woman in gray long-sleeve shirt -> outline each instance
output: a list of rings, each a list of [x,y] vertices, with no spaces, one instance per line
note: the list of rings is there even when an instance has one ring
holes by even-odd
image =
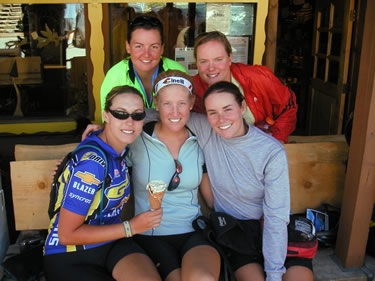
[[[242,117],[246,109],[246,104],[238,88],[230,82],[218,82],[210,87],[206,92],[204,98],[207,116],[192,113],[188,126],[197,135],[197,139],[204,153],[213,193],[213,198],[205,198],[214,210],[227,213],[239,219],[264,219],[263,238],[263,257],[254,257],[242,256],[234,252],[229,259],[238,280],[264,280],[264,270],[266,274],[266,281],[297,280],[313,280],[311,260],[288,264],[288,258],[286,261],[287,243],[287,225],[289,221],[290,209],[290,192],[287,156],[283,145],[271,136],[250,125],[246,124]],[[290,265],[299,265],[291,276],[288,271],[284,274]]]

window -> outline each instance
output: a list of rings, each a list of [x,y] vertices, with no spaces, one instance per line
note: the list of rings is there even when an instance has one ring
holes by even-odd
[[[195,37],[201,33],[207,31],[218,30],[226,34],[232,45],[233,51],[233,61],[253,64],[254,32],[254,25],[256,4],[246,3],[183,3],[179,2],[173,3],[150,3],[141,3],[111,4],[109,9],[110,13],[111,47],[111,65],[113,65],[126,56],[125,43],[128,25],[131,20],[140,15],[151,15],[159,18],[163,22],[165,48],[164,55],[165,56],[178,61],[188,69],[191,75],[196,74],[195,62],[192,54]]]
[[[86,116],[95,121],[101,121],[101,113],[98,105],[101,80],[107,69],[103,69],[103,65],[107,68],[113,65],[126,56],[124,45],[128,22],[136,16],[149,13],[159,16],[164,25],[166,46],[164,55],[185,65],[193,75],[196,71],[192,50],[195,37],[202,32],[217,29],[226,34],[231,41],[233,49],[233,60],[251,64],[254,62],[259,64],[264,50],[264,35],[262,30],[268,6],[259,0],[248,3],[170,3],[162,2],[101,4],[100,8],[90,0],[86,0],[80,7],[80,16],[68,21],[64,16],[68,4],[0,4],[0,15],[2,19],[0,27],[0,124],[4,132],[30,132],[47,128],[51,130],[47,123],[54,124],[53,130],[69,130],[74,124],[73,119],[79,116]],[[109,10],[109,23],[106,16],[101,23],[91,21],[91,26],[86,22],[86,28],[94,26],[96,30],[109,28],[110,44],[109,60],[102,61],[103,47],[95,45],[86,50],[85,45],[85,20],[97,12],[105,12]],[[106,32],[95,31],[98,45],[105,42]],[[65,31],[65,23],[73,25],[69,31],[75,30],[74,24],[82,29],[78,33]],[[255,29],[256,25],[259,29],[257,39],[255,40]],[[85,52],[90,50],[91,65]],[[255,17],[257,11],[261,11],[261,16]],[[23,122],[33,124],[32,126],[24,126]],[[96,71],[92,74],[91,64]],[[109,9],[103,9],[107,4]],[[255,26],[255,20],[259,21]],[[94,12],[90,14],[92,8]]]
[[[87,99],[86,60],[84,17],[84,4],[0,4],[0,11],[2,19],[0,26],[0,85],[1,89],[0,102],[0,121],[4,122],[18,120],[74,118],[78,115],[87,117],[88,113]]]

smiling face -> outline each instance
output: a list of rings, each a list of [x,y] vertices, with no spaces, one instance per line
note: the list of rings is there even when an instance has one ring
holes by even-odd
[[[232,62],[232,56],[228,54],[223,43],[218,41],[213,40],[202,44],[197,47],[196,54],[196,62],[198,70],[200,76],[209,86],[219,81],[226,81],[231,82],[231,77],[230,66]]]
[[[117,152],[121,152],[125,147],[127,145],[131,143],[138,137],[142,130],[143,124],[144,124],[143,120],[138,121],[133,119],[131,115],[126,119],[118,119],[108,111],[104,111],[103,114],[105,125],[104,134],[106,138],[107,143],[113,147]],[[115,111],[119,113],[140,113],[144,112],[144,106],[143,101],[141,97],[135,94],[131,93],[123,93],[115,96],[112,100],[112,104],[109,109]]]
[[[156,29],[152,29],[148,30],[141,28],[136,28],[132,33],[131,37],[130,42],[126,41],[126,49],[130,56],[137,73],[141,75],[145,73],[154,72],[158,65],[160,61],[162,54],[164,50],[164,46],[162,43],[160,32]]]
[[[245,135],[247,129],[245,126],[243,119],[243,115],[246,110],[246,104],[243,100],[240,106],[233,94],[226,92],[213,92],[205,98],[205,105],[207,113],[207,117],[209,122],[211,126],[217,134],[226,139],[234,138]]]
[[[184,128],[190,116],[190,111],[194,103],[194,98],[186,87],[179,85],[174,84],[163,87],[158,92],[154,99],[156,108],[160,113],[160,119],[161,125],[164,129],[168,129],[175,132],[180,130]]]

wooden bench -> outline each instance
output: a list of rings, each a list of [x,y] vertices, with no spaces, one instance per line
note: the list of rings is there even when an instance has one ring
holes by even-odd
[[[341,202],[345,179],[346,163],[348,155],[348,147],[343,136],[329,137],[291,137],[292,143],[285,144],[289,163],[291,194],[291,208],[294,213],[304,213],[307,208],[316,208],[322,203],[327,203],[337,206],[341,206]],[[75,148],[77,144],[72,144],[47,146],[43,145],[15,145],[15,161],[11,162],[11,177],[15,222],[16,230],[35,230],[48,228],[49,220],[47,213],[51,180],[51,172],[56,161]],[[131,209],[127,209],[125,217],[131,216]]]
[[[16,230],[36,230],[48,228],[49,220],[47,212],[49,200],[49,194],[52,178],[51,174],[54,166],[56,166],[56,162],[76,147],[78,143],[60,145],[27,145],[15,144],[15,161],[10,161],[11,180],[15,225]]]

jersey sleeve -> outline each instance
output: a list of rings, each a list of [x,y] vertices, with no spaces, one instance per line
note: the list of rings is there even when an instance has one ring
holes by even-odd
[[[101,195],[98,191],[102,184],[105,178],[105,163],[103,158],[93,151],[89,152],[85,151],[77,153],[77,161],[75,165],[73,159],[70,168],[70,176],[66,186],[65,195],[63,200],[62,207],[70,211],[83,216],[87,215],[92,204],[100,202],[101,198],[100,197]]]

